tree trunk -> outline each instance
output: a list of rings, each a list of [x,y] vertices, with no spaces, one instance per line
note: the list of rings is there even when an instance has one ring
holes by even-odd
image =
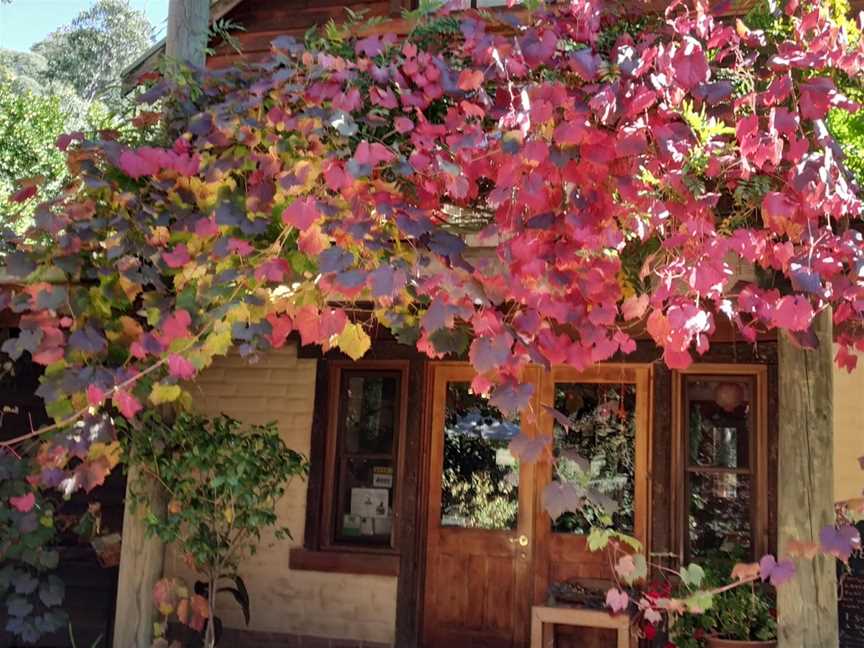
[[[163,543],[156,537],[147,537],[143,509],[132,513],[130,487],[142,488],[138,484],[146,484],[144,493],[151,508],[157,516],[164,517],[166,510],[166,499],[162,487],[152,479],[141,480],[139,469],[132,467],[128,475],[125,505],[114,630],[113,646],[128,648],[150,648],[153,638],[153,624],[158,616],[153,601],[153,591],[155,584],[162,576],[163,564]]]
[[[153,638],[153,624],[158,618],[153,602],[153,587],[163,574],[164,546],[158,538],[146,536],[141,511],[136,515],[131,512],[131,499],[127,488],[115,622],[114,646],[118,648],[150,648]],[[176,61],[199,67],[204,66],[209,24],[210,0],[170,0],[166,46],[166,56]],[[154,480],[147,480],[146,498],[155,514],[161,518],[166,514],[167,500],[163,489]],[[133,467],[130,471],[128,484],[139,482],[137,469]]]
[[[166,55],[169,59],[173,59],[194,66],[203,67],[205,60],[205,54],[209,24],[210,0],[170,0],[166,42]]]
[[[818,541],[819,529],[835,521],[833,501],[833,380],[831,311],[827,310],[817,317],[814,326],[820,345],[816,350],[802,350],[793,345],[786,332],[779,336],[779,394],[778,528],[779,552],[782,557],[790,540]],[[814,560],[799,560],[796,579],[778,588],[778,648],[835,648],[838,644],[838,619],[835,559],[820,555]]]

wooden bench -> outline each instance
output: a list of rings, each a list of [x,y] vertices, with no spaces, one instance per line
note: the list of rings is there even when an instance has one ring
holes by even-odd
[[[554,625],[567,625],[616,630],[617,634],[616,648],[631,648],[635,643],[631,643],[632,636],[629,616],[625,614],[614,616],[603,610],[568,607],[532,606],[531,639],[530,648],[554,648]]]

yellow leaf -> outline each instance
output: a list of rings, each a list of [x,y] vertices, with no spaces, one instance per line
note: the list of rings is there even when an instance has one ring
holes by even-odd
[[[103,457],[107,459],[110,468],[114,468],[119,462],[121,454],[121,447],[119,441],[112,441],[108,443],[100,442],[96,442],[91,445],[88,452],[88,460],[93,461]]]
[[[179,385],[166,385],[161,383],[157,383],[153,387],[149,397],[150,402],[154,405],[159,405],[165,403],[172,402],[178,399],[181,395],[182,391]]]
[[[235,512],[233,506],[230,506],[224,509],[224,516],[226,521],[229,525],[233,523],[235,516]]]
[[[352,359],[357,360],[362,357],[371,346],[371,340],[360,324],[356,323],[348,323],[340,334],[336,337],[335,344]]]
[[[225,355],[231,347],[231,333],[229,329],[218,332],[214,332],[208,335],[202,347],[202,351],[210,356],[219,355]]]

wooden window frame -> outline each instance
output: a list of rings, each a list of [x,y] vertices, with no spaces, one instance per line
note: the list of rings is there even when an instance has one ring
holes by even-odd
[[[694,376],[715,377],[745,377],[753,380],[753,392],[755,399],[754,425],[749,443],[751,453],[749,474],[752,480],[750,498],[752,546],[753,559],[768,551],[768,479],[769,475],[768,452],[768,365],[759,364],[696,363],[687,369],[674,371],[672,378],[672,411],[673,485],[672,492],[676,523],[673,532],[679,561],[682,565],[691,558],[688,554],[689,539],[688,522],[689,495],[688,480],[690,472],[739,474],[743,471],[735,469],[712,470],[709,466],[703,470],[689,468],[684,386],[685,378]]]
[[[400,570],[401,519],[403,491],[399,476],[404,474],[407,425],[410,364],[409,360],[397,359],[368,360],[358,361],[324,359],[319,363],[326,365],[326,389],[316,397],[324,396],[326,411],[326,426],[324,432],[321,474],[321,489],[320,506],[307,507],[307,533],[306,546],[293,548],[290,552],[289,565],[292,569],[397,576]],[[398,426],[394,440],[394,475],[392,505],[393,524],[389,546],[359,545],[335,541],[336,482],[339,472],[337,464],[339,436],[342,429],[340,418],[343,407],[341,385],[344,373],[399,373]],[[310,520],[315,532],[310,534]]]
[[[352,553],[398,554],[399,540],[399,527],[397,520],[399,515],[402,490],[399,483],[404,463],[404,438],[407,420],[407,386],[409,363],[403,360],[374,360],[360,362],[330,361],[328,397],[328,422],[325,446],[324,483],[321,517],[321,547],[326,550],[331,549]],[[334,512],[338,495],[336,485],[340,471],[338,466],[340,437],[344,429],[340,414],[344,407],[342,387],[342,377],[347,373],[365,373],[372,375],[386,373],[399,373],[398,429],[393,441],[395,446],[393,454],[394,468],[392,506],[393,522],[389,546],[367,546],[335,541]]]

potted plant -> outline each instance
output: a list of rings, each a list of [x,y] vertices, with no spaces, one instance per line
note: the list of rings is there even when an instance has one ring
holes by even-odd
[[[702,614],[681,614],[670,620],[669,635],[672,644],[677,648],[774,648],[776,644],[776,626],[773,593],[765,586],[757,582],[731,588],[714,595],[710,606]],[[707,558],[704,581],[700,584],[703,589],[722,588],[732,583],[728,577],[733,561],[726,554]],[[680,583],[673,596],[685,598],[693,594],[690,588]]]
[[[734,588],[715,596],[710,616],[714,624],[706,639],[707,648],[774,648],[777,644],[776,623],[773,613],[773,598],[759,586],[752,585]]]

